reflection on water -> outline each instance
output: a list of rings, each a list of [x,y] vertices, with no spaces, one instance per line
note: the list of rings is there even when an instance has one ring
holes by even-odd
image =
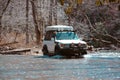
[[[28,56],[18,55],[20,56],[15,55],[15,56],[10,55],[4,56],[6,55],[1,55],[0,58],[0,80],[120,80],[120,53],[118,52],[108,52],[103,51],[105,52],[101,52],[91,53],[90,54],[83,56],[86,58],[70,59],[66,59],[61,56],[55,56],[51,57],[45,56]]]

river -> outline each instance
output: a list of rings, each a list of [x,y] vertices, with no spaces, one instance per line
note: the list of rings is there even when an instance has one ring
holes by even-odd
[[[83,57],[85,58],[69,59],[64,58],[61,56],[55,56],[51,57],[45,56],[39,56],[21,55],[0,55],[0,80],[120,80],[120,52],[107,51],[103,51],[101,52],[97,52],[88,54]]]

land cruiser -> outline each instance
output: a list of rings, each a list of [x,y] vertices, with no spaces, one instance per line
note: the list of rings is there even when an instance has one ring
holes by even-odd
[[[59,54],[57,55],[70,56],[81,56],[85,54],[87,54],[86,49],[87,45],[86,42],[82,41],[78,36],[74,30],[72,26],[54,25],[56,26],[50,26],[46,27],[46,31],[44,32],[46,32],[43,42],[43,46],[42,50],[44,55],[48,55],[50,56],[55,55]]]

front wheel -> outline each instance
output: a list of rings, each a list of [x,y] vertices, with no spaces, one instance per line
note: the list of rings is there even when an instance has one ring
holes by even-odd
[[[80,49],[80,54],[83,55],[87,54],[87,53],[86,49]]]
[[[49,53],[46,45],[44,45],[42,50],[43,54],[44,55],[48,55]]]
[[[56,44],[55,49],[54,53],[56,54],[59,54],[60,50],[60,49],[59,45],[57,45]]]

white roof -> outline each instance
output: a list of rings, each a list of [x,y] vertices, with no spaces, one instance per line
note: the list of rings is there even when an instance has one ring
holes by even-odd
[[[60,25],[56,25],[52,26],[48,26],[46,27],[46,31],[53,30],[59,30],[57,31],[64,30],[73,30],[73,27],[72,26]]]

